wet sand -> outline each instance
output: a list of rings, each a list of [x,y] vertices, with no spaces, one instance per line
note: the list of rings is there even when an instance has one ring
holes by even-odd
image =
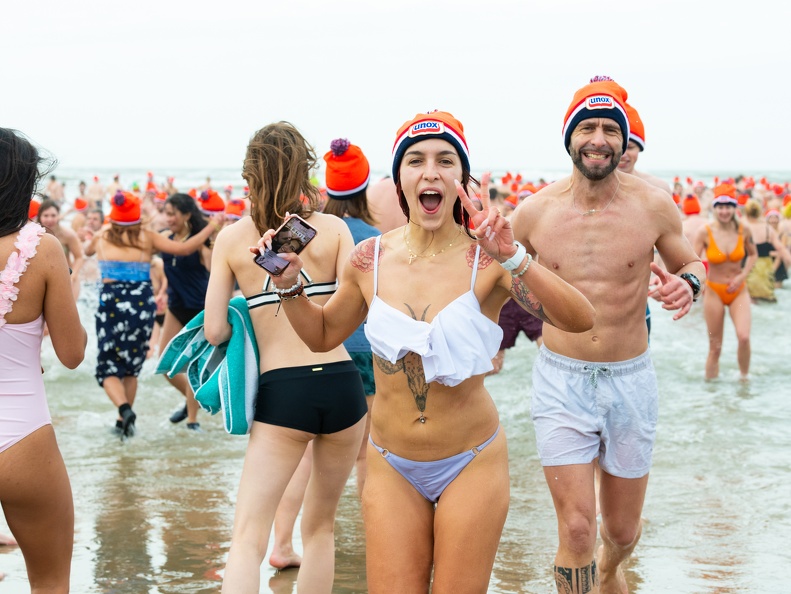
[[[730,594],[764,591],[767,577],[791,566],[786,536],[791,530],[791,461],[791,382],[787,364],[791,341],[786,329],[791,318],[791,287],[778,292],[779,304],[754,307],[752,381],[744,385],[736,381],[735,336],[729,320],[726,324],[721,380],[703,382],[707,341],[701,308],[676,323],[653,302],[652,353],[660,381],[660,419],[654,461],[644,512],[646,523],[641,542],[626,569],[631,592],[715,593]],[[111,432],[115,411],[93,378],[92,360],[96,338],[90,337],[88,360],[73,373],[60,366],[46,343],[43,354],[51,412],[74,492],[76,523],[72,593],[157,594],[219,592],[246,438],[225,434],[219,417],[201,416],[204,433],[194,434],[166,419],[182,401],[162,377],[152,375],[153,360],[144,367],[137,404],[138,435],[124,444]],[[485,380],[498,405],[509,443],[513,499],[489,587],[491,593],[553,593],[551,566],[557,541],[554,511],[537,457],[530,414],[530,369],[537,350],[523,336],[507,354],[503,373]],[[337,519],[336,593],[366,593],[362,521],[352,476],[342,499]],[[22,556],[16,547],[0,547],[1,594],[29,593]],[[295,593],[296,570],[277,572],[263,563],[261,592]],[[92,319],[82,316],[90,336],[93,332]],[[8,530],[0,518],[0,533]],[[297,533],[294,546],[302,549]]]

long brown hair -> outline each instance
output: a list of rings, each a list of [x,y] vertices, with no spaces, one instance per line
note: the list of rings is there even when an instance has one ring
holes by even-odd
[[[342,218],[346,215],[359,219],[371,226],[375,226],[376,222],[373,217],[368,206],[367,193],[366,188],[350,196],[346,196],[338,199],[329,197],[322,208],[322,212]]]
[[[103,233],[102,238],[111,244],[120,247],[130,247],[141,248],[140,241],[140,237],[142,229],[142,224],[138,223],[133,225],[120,225],[112,223],[107,230]]]
[[[276,229],[282,222],[286,213],[297,214],[305,218],[318,209],[320,202],[320,191],[310,182],[310,172],[316,167],[317,161],[315,152],[298,130],[290,122],[281,121],[266,126],[255,133],[248,145],[242,172],[250,191],[251,215],[257,230],[262,234],[268,229]]]

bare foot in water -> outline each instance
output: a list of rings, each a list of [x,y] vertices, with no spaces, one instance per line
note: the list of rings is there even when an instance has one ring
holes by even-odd
[[[269,564],[273,567],[279,570],[282,570],[290,568],[297,568],[301,566],[302,558],[290,548],[286,549],[274,550],[270,556],[269,560]]]
[[[18,544],[17,542],[13,537],[0,533],[0,546],[15,546]]]
[[[604,552],[604,545],[600,545],[596,555],[597,572],[599,577],[599,590],[600,594],[628,594],[629,591],[621,564],[617,566],[615,572],[603,572],[601,562]]]

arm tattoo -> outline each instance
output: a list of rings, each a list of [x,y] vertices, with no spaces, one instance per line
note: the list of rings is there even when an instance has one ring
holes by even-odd
[[[577,568],[569,568],[554,566],[554,572],[557,589],[559,593],[568,594],[585,594],[591,592],[595,586],[599,584],[595,560],[588,566]]]
[[[552,324],[544,312],[542,304],[537,300],[533,294],[518,277],[512,280],[511,295],[516,302],[534,316],[547,323]]]
[[[374,265],[375,238],[371,238],[362,242],[355,247],[350,256],[351,265],[362,272],[369,272],[373,271]],[[379,257],[380,261],[384,250],[380,244]]]

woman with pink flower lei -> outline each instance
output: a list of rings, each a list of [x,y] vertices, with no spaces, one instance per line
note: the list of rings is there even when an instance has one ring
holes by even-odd
[[[7,523],[24,556],[31,592],[68,593],[74,529],[73,499],[68,474],[56,441],[43,384],[40,351],[44,326],[46,322],[56,356],[68,368],[75,369],[83,360],[87,336],[80,322],[72,291],[68,265],[60,242],[39,225],[27,219],[32,194],[44,173],[38,170],[42,160],[36,148],[16,131],[0,128],[0,500]]]

